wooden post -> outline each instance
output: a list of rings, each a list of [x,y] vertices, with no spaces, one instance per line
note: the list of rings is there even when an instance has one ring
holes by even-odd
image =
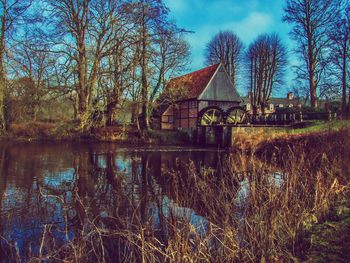
[[[229,133],[230,127],[228,126],[223,126],[222,135],[222,146],[225,147],[230,146],[230,137]]]
[[[206,144],[206,128],[202,126],[197,126],[197,136],[196,140],[197,144],[202,145]]]

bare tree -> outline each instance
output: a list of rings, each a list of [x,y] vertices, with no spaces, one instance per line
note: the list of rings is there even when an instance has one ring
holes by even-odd
[[[14,42],[11,54],[9,57],[10,65],[8,70],[12,77],[16,77],[18,81],[14,81],[13,84],[18,86],[23,91],[17,94],[23,93],[20,99],[24,101],[20,106],[25,107],[32,120],[36,121],[37,115],[41,107],[41,104],[45,96],[49,93],[48,84],[51,77],[54,66],[55,60],[51,54],[45,51],[41,51],[37,49],[49,49],[43,42],[37,39],[32,39],[26,34],[22,40]],[[12,95],[16,95],[14,93],[9,91]]]
[[[126,97],[127,93],[134,81],[132,75],[136,63],[135,52],[135,46],[132,37],[127,34],[120,34],[120,36],[116,38],[117,44],[113,44],[115,48],[111,56],[106,57],[101,67],[101,72],[99,82],[102,89],[104,104],[105,104],[106,122],[107,125],[113,125],[117,111],[117,106],[122,104]]]
[[[322,78],[326,64],[324,61],[329,43],[328,32],[333,22],[338,15],[338,7],[341,0],[287,0],[284,10],[285,14],[282,20],[295,26],[291,32],[292,37],[298,42],[298,46],[296,50],[305,64],[305,75],[309,83],[311,106],[316,109],[317,105],[317,94],[318,86]]]
[[[136,25],[138,25],[138,57],[141,74],[141,105],[142,103],[141,128],[144,130],[149,130],[150,126],[149,105],[150,83],[150,76],[149,61],[153,51],[151,47],[158,32],[156,30],[166,25],[167,21],[168,10],[162,1],[156,0],[141,0],[130,4],[133,15],[133,20]]]
[[[205,53],[206,65],[212,65],[218,63],[223,63],[226,69],[230,76],[231,80],[235,87],[237,87],[237,75],[242,58],[242,53],[244,48],[243,44],[239,38],[236,34],[230,31],[223,31],[215,35],[207,45]]]
[[[6,131],[5,106],[4,102],[6,93],[6,82],[7,78],[6,75],[5,62],[5,58],[7,46],[7,42],[11,36],[11,32],[15,29],[17,23],[22,19],[24,14],[31,5],[33,0],[0,0],[0,135]]]
[[[348,77],[350,54],[349,52],[350,48],[350,12],[349,1],[343,1],[341,8],[341,13],[339,17],[334,21],[331,29],[329,32],[329,37],[331,41],[331,61],[335,68],[335,72],[336,82],[341,84],[342,104],[342,112],[345,113],[347,104],[347,92],[349,85],[348,81]],[[349,100],[350,98],[350,91],[349,93]]]
[[[161,93],[165,90],[165,86],[168,84],[167,80],[184,71],[189,63],[190,49],[189,45],[183,37],[183,32],[177,32],[178,30],[175,25],[170,25],[166,28],[160,28],[154,43],[154,55],[150,60],[150,65],[153,72],[154,70],[154,76],[151,80],[151,91],[149,99],[149,116],[152,109],[152,107],[155,101]]]
[[[121,1],[115,0],[84,0],[80,1],[76,0],[52,0],[54,1],[46,1],[50,9],[51,22],[57,26],[54,29],[58,38],[55,39],[56,47],[54,52],[61,52],[67,56],[74,62],[75,70],[77,76],[75,86],[78,99],[78,112],[82,129],[88,129],[90,124],[88,122],[90,117],[99,76],[100,66],[103,58],[112,54],[114,50],[113,44],[116,34],[116,30],[120,29],[119,18],[120,8],[123,8]]]
[[[247,53],[247,60],[250,83],[251,104],[255,115],[259,108],[263,113],[274,88],[278,87],[282,84],[286,65],[287,65],[287,59],[286,50],[277,34],[270,35],[260,35],[249,47]]]

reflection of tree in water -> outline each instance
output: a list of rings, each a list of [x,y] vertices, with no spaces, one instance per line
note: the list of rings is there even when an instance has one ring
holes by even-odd
[[[167,168],[177,167],[181,160],[185,160],[189,158],[196,159],[196,163],[207,162],[216,163],[208,153],[202,152],[185,153],[135,152],[126,152],[120,151],[112,146],[102,146],[75,144],[24,144],[1,147],[0,158],[0,167],[1,171],[0,186],[1,193],[0,212],[1,219],[0,234],[10,242],[16,242],[21,256],[25,259],[31,254],[38,255],[43,232],[44,225],[48,225],[44,253],[59,247],[69,240],[79,240],[92,229],[91,222],[100,228],[123,233],[127,231],[137,234],[141,232],[146,236],[156,236],[165,242],[169,233],[169,222],[175,225],[178,215],[174,212],[177,208],[175,203],[170,200],[166,193],[167,189],[171,189],[162,175]],[[125,236],[111,236],[103,234],[103,240],[106,256],[127,257],[129,252],[127,248],[131,241]],[[3,240],[1,246],[2,251],[0,259],[5,260],[10,251],[14,249]]]
[[[43,226],[47,222],[52,223],[61,221],[60,214],[62,210],[59,203],[50,200],[46,200],[40,193],[41,191],[48,192],[53,192],[46,183],[44,178],[49,179],[60,169],[65,169],[67,158],[56,158],[59,154],[55,153],[56,148],[48,147],[42,147],[39,145],[21,144],[19,145],[2,145],[2,163],[0,183],[1,187],[1,208],[0,212],[1,220],[1,236],[6,239],[1,241],[1,245],[2,249],[12,247],[7,245],[7,241],[14,245],[11,241],[16,241],[16,245],[22,256],[28,255],[30,250],[37,253],[37,246],[35,243],[40,239]],[[2,253],[3,258],[10,253]]]

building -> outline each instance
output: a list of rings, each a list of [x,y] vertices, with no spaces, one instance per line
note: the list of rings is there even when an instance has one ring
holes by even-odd
[[[166,87],[164,94],[172,94],[173,100],[169,99],[164,99],[166,95],[161,96],[160,101],[163,101],[153,114],[153,118],[156,128],[172,130],[173,129],[186,129],[195,128],[199,122],[199,119],[207,109],[210,114],[211,122],[220,122],[224,113],[233,107],[238,106],[243,102],[233,85],[227,73],[222,64],[216,64],[200,70],[172,79]]]
[[[299,109],[303,106],[302,105],[299,99],[294,97],[293,93],[292,92],[288,92],[285,98],[270,98],[268,101],[268,105],[265,109],[265,114],[270,114],[276,112],[276,110],[281,109],[291,108],[295,109]],[[253,108],[251,102],[251,92],[250,94],[249,92],[247,97],[243,97],[243,104],[245,108],[248,113],[253,114]],[[258,114],[261,113],[259,108],[258,113]]]

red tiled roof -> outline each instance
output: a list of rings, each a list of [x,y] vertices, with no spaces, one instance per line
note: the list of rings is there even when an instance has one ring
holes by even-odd
[[[197,98],[203,91],[220,65],[221,64],[216,64],[197,71],[178,77],[171,80],[168,85],[167,88],[174,88],[179,87],[181,86],[185,88],[186,92],[184,95],[183,99],[190,99]]]

